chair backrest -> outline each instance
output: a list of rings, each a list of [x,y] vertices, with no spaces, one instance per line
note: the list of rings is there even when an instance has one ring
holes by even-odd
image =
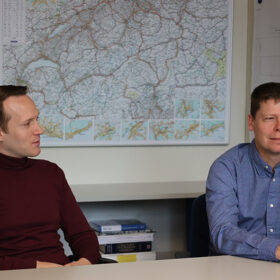
[[[209,255],[209,228],[207,215],[206,208],[205,194],[204,194],[194,199],[191,208],[190,218],[189,241],[189,246],[188,250],[190,253],[190,257],[200,257]]]

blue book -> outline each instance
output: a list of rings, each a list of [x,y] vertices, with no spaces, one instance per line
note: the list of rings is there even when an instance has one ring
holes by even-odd
[[[114,232],[133,231],[146,230],[147,227],[146,224],[134,219],[117,219],[115,220],[103,220],[93,221],[89,222],[90,225],[95,231],[100,232],[106,233],[107,232]]]

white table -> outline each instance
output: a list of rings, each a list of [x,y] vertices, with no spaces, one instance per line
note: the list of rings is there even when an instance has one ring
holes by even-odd
[[[250,279],[257,280],[262,280],[266,279],[273,280],[280,280],[280,264],[269,262],[252,260],[248,259],[229,256],[219,256],[217,257],[193,258],[153,261],[149,261],[143,262],[95,265],[78,267],[64,268],[40,269],[33,269],[6,271],[0,272],[0,279],[3,280],[42,280],[49,279],[54,280],[58,279],[77,280],[88,280],[90,279],[97,280],[170,280],[184,279],[191,280],[246,280]]]

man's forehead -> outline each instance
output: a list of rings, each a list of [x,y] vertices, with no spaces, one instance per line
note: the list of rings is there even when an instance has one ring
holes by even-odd
[[[260,105],[269,103],[273,102],[275,104],[280,103],[280,98],[270,98],[265,100],[264,100],[260,102]]]
[[[275,112],[279,113],[280,107],[280,99],[276,99],[272,98],[272,99],[265,100],[261,102],[260,101],[260,106],[257,112],[261,111],[267,114],[271,113],[273,114]]]
[[[4,108],[5,112],[6,113],[12,117],[28,118],[28,116],[33,117],[31,116],[36,115],[39,113],[37,108],[36,107],[36,106],[31,98],[25,95],[21,96],[12,96],[6,99],[3,103]]]

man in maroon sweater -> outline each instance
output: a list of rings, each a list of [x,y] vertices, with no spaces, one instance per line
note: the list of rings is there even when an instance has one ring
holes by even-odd
[[[63,171],[55,164],[48,161],[28,158],[36,156],[40,153],[40,136],[43,132],[38,123],[38,117],[39,113],[32,99],[26,95],[27,88],[19,86],[0,86],[0,176],[1,180],[0,187],[0,270],[30,268],[56,267],[63,266],[85,265],[98,262],[100,258],[97,237],[88,224],[75,199],[65,178]],[[57,230],[62,229],[76,260],[72,263],[65,254]]]

